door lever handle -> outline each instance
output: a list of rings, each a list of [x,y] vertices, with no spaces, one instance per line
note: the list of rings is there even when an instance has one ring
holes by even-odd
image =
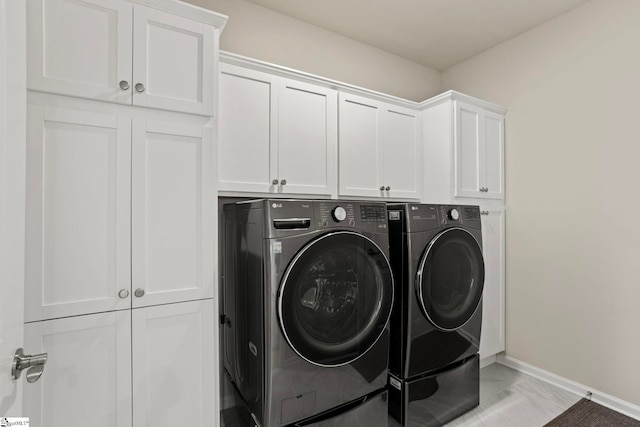
[[[34,355],[24,355],[22,347],[15,351],[12,367],[12,379],[19,379],[23,370],[27,369],[26,377],[28,382],[31,383],[36,382],[41,376],[44,370],[44,366],[49,355],[45,353]]]

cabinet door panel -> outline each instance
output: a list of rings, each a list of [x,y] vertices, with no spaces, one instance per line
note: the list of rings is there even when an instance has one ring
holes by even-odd
[[[210,129],[195,125],[140,120],[134,122],[132,157],[133,170],[132,187],[132,288],[134,292],[138,289],[144,290],[144,297],[133,297],[133,307],[212,297],[213,281],[213,228],[210,224],[215,213],[213,206],[215,194],[212,188],[212,151]]]
[[[386,193],[391,197],[410,198],[419,198],[421,190],[421,177],[422,143],[419,133],[419,123],[417,112],[396,107],[388,107],[386,110],[383,134],[384,163],[383,184],[391,189]]]
[[[130,298],[118,298],[118,290],[130,288],[130,120],[116,116],[32,105],[28,109],[27,204],[26,267],[26,287],[25,316],[27,321],[127,308],[130,303]]]
[[[334,90],[284,79],[280,85],[279,108],[279,142],[278,149],[279,181],[286,180],[286,184],[281,190],[290,193],[313,194],[331,194],[335,192],[337,143],[337,94]]]
[[[120,80],[131,81],[132,45],[131,30],[132,4],[121,0],[29,0],[27,4],[28,12],[28,85],[30,89],[123,103],[131,103],[131,90],[123,91],[118,86]]]
[[[339,104],[339,195],[353,196],[380,197],[385,193],[379,189],[383,184],[380,180],[382,169],[380,130],[383,105],[375,101],[361,97],[341,93]]]
[[[137,309],[132,310],[133,342],[133,382],[134,426],[167,426],[180,425],[202,427],[215,425],[213,405],[214,393],[214,362],[213,340],[214,334],[213,299]]]
[[[215,31],[213,27],[151,8],[136,5],[134,11],[133,83],[132,87],[134,104],[144,106],[208,115],[213,114],[213,67],[213,60],[215,41]],[[137,84],[145,85],[143,92],[138,89]]]
[[[218,144],[218,190],[225,191],[269,192],[276,190],[271,181],[277,178],[277,80],[274,76],[222,63],[220,80]]]
[[[485,282],[483,294],[482,333],[481,331],[480,354],[481,358],[494,355],[505,350],[505,320],[504,315],[505,291],[504,250],[505,208],[486,206],[481,207],[482,217],[483,252],[485,264]]]
[[[126,427],[131,426],[132,411],[131,404],[131,334],[130,311],[120,311],[30,323],[25,325],[25,349],[29,354],[48,353],[48,358],[42,377],[36,382],[24,387],[24,415],[29,417],[32,425],[44,427]]]
[[[456,155],[455,168],[455,196],[460,197],[483,197],[484,193],[479,191],[481,186],[480,167],[480,118],[481,112],[479,108],[456,101],[455,106]]]
[[[485,185],[487,189],[485,196],[487,198],[500,199],[504,198],[504,136],[504,116],[487,111],[484,114],[484,127],[485,137],[484,152],[483,156],[485,160],[485,167],[483,172]]]

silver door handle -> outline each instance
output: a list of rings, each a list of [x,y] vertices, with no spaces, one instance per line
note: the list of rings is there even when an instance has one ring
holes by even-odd
[[[24,355],[22,347],[15,351],[12,367],[12,379],[19,379],[23,369],[27,369],[26,378],[29,383],[35,383],[41,376],[48,357],[48,353],[44,353],[35,355]]]
[[[140,93],[144,92],[145,90],[145,86],[141,83],[137,83],[135,86],[135,90]]]

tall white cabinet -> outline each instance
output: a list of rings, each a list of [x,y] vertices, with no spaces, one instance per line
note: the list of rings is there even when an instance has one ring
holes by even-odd
[[[480,354],[481,359],[486,359],[505,350],[505,314],[504,310],[505,292],[505,219],[506,211],[504,203],[504,121],[506,110],[502,107],[454,91],[450,91],[422,103],[424,154],[423,158],[424,172],[422,201],[426,203],[459,204],[479,205],[481,212],[483,241],[482,242],[485,265],[485,281],[483,295],[483,315]]]
[[[217,330],[214,326],[217,303],[213,300],[216,283],[216,162],[214,105],[217,94],[218,39],[227,17],[176,1],[112,0],[34,0],[27,3],[28,27],[27,191],[26,222],[25,350],[48,353],[49,359],[40,381],[24,386],[24,413],[37,426],[127,426],[188,424],[203,427],[215,424],[217,417]]]

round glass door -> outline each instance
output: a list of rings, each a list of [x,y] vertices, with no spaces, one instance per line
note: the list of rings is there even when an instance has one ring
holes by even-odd
[[[475,312],[481,300],[484,283],[484,263],[481,249],[475,238],[468,232],[460,228],[450,228],[438,234],[427,247],[421,259],[416,280],[416,291],[418,295],[418,301],[425,316],[437,327],[442,330],[454,330],[464,325]]]
[[[360,234],[349,232],[335,232],[323,236],[311,242],[301,250],[287,267],[280,286],[278,296],[278,312],[281,329],[289,343],[296,353],[309,362],[321,366],[340,366],[351,362],[363,355],[375,344],[384,331],[390,315],[393,296],[393,280],[389,263],[385,255],[373,241]]]

